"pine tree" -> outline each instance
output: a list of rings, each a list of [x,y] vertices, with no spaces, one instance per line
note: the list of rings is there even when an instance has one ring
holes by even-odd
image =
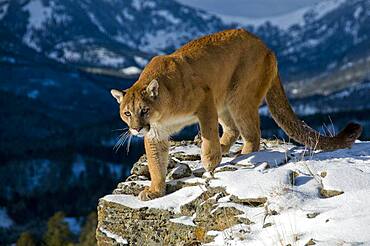
[[[65,217],[63,212],[57,212],[48,220],[46,233],[44,235],[44,243],[49,246],[63,246],[72,245],[72,236],[67,223],[64,221],[64,217]]]
[[[79,242],[80,240],[80,246],[93,246],[97,244],[96,241],[95,233],[97,225],[97,216],[96,212],[91,212],[86,219],[86,221],[80,235]]]
[[[31,233],[27,232],[22,232],[20,236],[16,243],[16,246],[35,246],[37,245],[35,240]]]

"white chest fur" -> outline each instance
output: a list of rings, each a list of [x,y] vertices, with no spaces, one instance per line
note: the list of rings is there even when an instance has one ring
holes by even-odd
[[[193,124],[197,122],[197,118],[194,116],[186,116],[182,117],[178,117],[169,119],[163,122],[153,123],[152,122],[150,130],[147,135],[147,136],[153,139],[159,140],[164,140],[168,138],[171,135],[178,132],[187,126]]]

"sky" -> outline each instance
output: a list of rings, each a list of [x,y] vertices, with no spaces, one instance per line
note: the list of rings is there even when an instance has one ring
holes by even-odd
[[[319,2],[321,0],[177,0],[180,2],[187,5],[200,8],[205,10],[211,12],[224,15],[237,16],[250,17],[254,18],[272,16],[279,15],[290,12],[309,5]]]

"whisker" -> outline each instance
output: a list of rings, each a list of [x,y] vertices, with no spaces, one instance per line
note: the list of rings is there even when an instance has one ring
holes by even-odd
[[[127,138],[131,135],[128,134],[126,135],[125,136],[122,141],[121,145],[122,147],[125,142],[126,142]]]
[[[121,133],[119,136],[119,138],[117,142],[113,148],[115,151],[116,149],[116,154],[118,150],[122,145],[126,136],[128,135],[128,132],[123,132],[125,133]]]
[[[127,146],[126,147],[126,153],[128,154],[130,149],[131,139],[132,139],[132,135],[130,135]]]
[[[111,131],[123,131],[128,130],[128,127],[124,128],[114,129]]]
[[[123,146],[123,145],[126,141],[129,136],[131,136],[129,132],[127,132],[122,138],[116,151],[117,152],[119,148]]]

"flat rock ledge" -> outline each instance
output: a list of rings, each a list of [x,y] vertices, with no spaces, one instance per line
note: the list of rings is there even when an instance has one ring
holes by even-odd
[[[170,158],[166,185],[167,193],[164,197],[144,202],[137,198],[138,193],[151,182],[145,155],[134,165],[129,176],[125,182],[119,183],[113,193],[100,199],[98,206],[98,223],[96,234],[98,245],[199,245],[203,244],[216,245],[223,245],[228,242],[248,240],[252,242],[254,237],[258,238],[272,228],[276,229],[279,217],[295,208],[302,212],[301,219],[307,223],[323,216],[327,212],[318,205],[321,200],[326,206],[328,201],[342,197],[355,188],[350,183],[338,182],[337,175],[351,173],[344,178],[358,178],[355,183],[361,188],[370,186],[370,175],[357,169],[347,170],[348,165],[339,165],[332,169],[322,162],[333,161],[324,153],[316,153],[324,159],[318,163],[312,159],[312,154],[305,153],[304,149],[285,143],[264,140],[260,152],[242,156],[237,155],[241,143],[237,142],[232,148],[228,156],[223,157],[222,162],[213,175],[206,173],[201,164],[199,144],[192,141],[171,143]],[[302,244],[315,243],[316,239],[303,234],[298,239]],[[370,144],[360,146],[360,152],[367,148]],[[312,163],[307,164],[306,157],[311,159]],[[329,220],[325,218],[326,227]]]

